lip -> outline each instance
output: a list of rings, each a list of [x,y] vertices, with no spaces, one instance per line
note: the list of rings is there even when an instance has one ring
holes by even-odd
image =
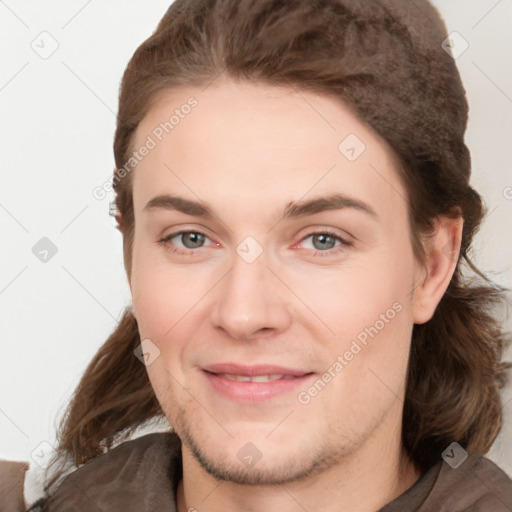
[[[277,374],[290,375],[295,377],[299,377],[311,372],[304,370],[297,369],[274,365],[258,364],[260,365],[242,365],[234,363],[220,363],[218,364],[214,364],[203,367],[202,369],[208,372],[218,374],[226,374],[246,376],[268,375]]]
[[[215,392],[232,400],[247,403],[256,403],[266,401],[278,396],[291,392],[300,386],[305,386],[306,381],[313,377],[314,373],[302,370],[273,365],[240,365],[232,363],[222,363],[207,366],[201,369],[203,374]],[[235,381],[228,378],[222,374],[246,376],[273,375],[283,375],[283,378],[267,382],[247,382]]]

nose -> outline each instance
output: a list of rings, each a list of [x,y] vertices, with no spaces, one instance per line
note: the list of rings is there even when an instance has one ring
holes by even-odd
[[[217,287],[210,318],[212,323],[217,329],[221,329],[231,337],[240,340],[248,340],[284,331],[290,326],[292,317],[291,310],[291,304],[287,301],[285,288],[281,282],[266,266],[266,259],[263,254],[255,261],[248,263],[242,258],[235,254],[233,266]]]

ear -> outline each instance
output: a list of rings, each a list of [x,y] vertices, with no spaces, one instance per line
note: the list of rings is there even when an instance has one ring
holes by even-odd
[[[134,305],[133,295],[132,282],[130,278],[126,272],[127,278],[127,279],[130,291],[131,300],[129,306],[130,311],[132,315],[135,319],[137,319]]]
[[[115,212],[115,218],[117,225],[117,229],[122,232],[122,228],[123,218],[121,214],[122,213],[117,212],[116,214]]]
[[[428,237],[424,244],[426,256],[424,266],[418,262],[416,283],[414,291],[412,307],[414,323],[419,324],[427,322],[433,315],[437,306],[447,289],[456,267],[459,255],[463,224],[463,217],[451,218],[444,216],[437,219],[434,234]]]

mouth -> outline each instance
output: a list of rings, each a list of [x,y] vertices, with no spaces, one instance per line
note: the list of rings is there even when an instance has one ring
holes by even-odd
[[[257,375],[253,376],[245,375],[239,375],[227,374],[213,374],[220,377],[239,382],[271,382],[276,380],[285,379],[293,379],[297,377],[290,375],[283,374],[263,375]]]
[[[311,379],[315,373],[298,369],[280,367],[272,365],[261,365],[251,366],[232,364],[223,364],[211,365],[201,369],[211,388],[215,393],[231,400],[247,403],[255,403],[269,400],[278,396],[290,393],[300,386],[305,386],[307,380]]]

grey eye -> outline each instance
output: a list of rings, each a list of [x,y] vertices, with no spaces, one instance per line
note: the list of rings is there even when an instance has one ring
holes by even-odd
[[[203,246],[206,238],[203,234],[196,232],[186,232],[181,234],[177,236],[180,237],[184,247],[191,249],[198,248]]]
[[[320,234],[315,234],[311,235],[312,240],[312,244],[315,249],[320,250],[331,249],[335,247],[336,243],[336,238],[328,234],[318,233]]]

